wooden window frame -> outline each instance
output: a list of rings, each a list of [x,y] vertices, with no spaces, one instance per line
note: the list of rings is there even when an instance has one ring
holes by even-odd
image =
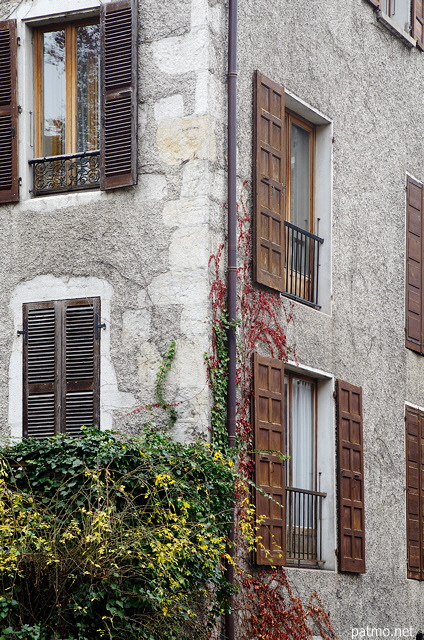
[[[285,407],[287,422],[285,425],[285,432],[286,452],[289,457],[291,454],[293,433],[295,429],[293,425],[293,414],[292,410],[293,406],[293,379],[299,379],[305,381],[313,385],[313,425],[314,433],[313,444],[314,448],[313,455],[313,476],[314,482],[313,491],[317,491],[317,449],[318,427],[317,421],[318,409],[318,402],[317,381],[315,378],[285,369],[285,377],[288,381],[287,388],[287,403]],[[286,480],[286,485],[292,487],[293,470],[293,461],[290,457],[286,466],[287,471]]]
[[[59,23],[34,28],[34,72],[35,152],[36,157],[43,157],[43,151],[43,65],[42,34],[58,30],[65,30],[65,81],[66,85],[65,116],[65,154],[71,154],[76,152],[77,134],[77,98],[76,35],[78,27],[94,25],[100,25],[99,17],[77,21]]]
[[[316,126],[312,123],[287,108],[285,110],[285,119],[286,159],[286,197],[285,220],[292,223],[291,202],[291,134],[292,124],[295,124],[306,131],[310,134],[309,145],[310,197],[310,228],[305,230],[315,234],[315,168],[316,146]]]
[[[23,437],[29,437],[28,429],[29,423],[29,398],[34,396],[48,394],[54,397],[54,423],[51,435],[66,435],[66,397],[70,394],[92,391],[93,424],[98,426],[100,422],[100,334],[101,302],[100,297],[87,297],[81,298],[23,303],[23,367],[22,371],[23,379]],[[49,383],[45,381],[45,369],[34,366],[34,352],[31,355],[33,373],[37,368],[38,381],[30,380],[29,357],[29,343],[31,336],[29,329],[29,312],[43,309],[53,311],[53,317],[54,337],[50,354],[54,353],[54,376]],[[91,306],[93,314],[93,330],[92,349],[88,352],[83,353],[83,358],[92,357],[92,376],[83,375],[79,377],[75,375],[75,359],[72,364],[72,356],[81,362],[81,354],[75,355],[75,342],[71,344],[71,353],[67,349],[67,323],[66,314],[68,309],[74,309],[79,307],[86,308]],[[71,375],[67,378],[67,369],[68,357],[71,358]],[[37,356],[45,360],[46,354],[45,346]],[[34,433],[34,437],[44,437]],[[80,335],[77,342],[81,342]],[[88,335],[83,333],[83,338]],[[39,326],[34,330],[38,331]]]

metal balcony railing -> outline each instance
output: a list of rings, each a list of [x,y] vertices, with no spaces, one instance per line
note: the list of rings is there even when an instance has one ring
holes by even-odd
[[[322,563],[322,500],[326,497],[326,493],[286,487],[286,528],[287,542],[286,549],[287,563],[293,565],[307,565],[316,566]]]
[[[86,189],[98,188],[100,184],[100,151],[91,151],[87,152],[32,159],[29,162],[33,169],[33,195],[40,195]]]
[[[289,222],[285,221],[285,292],[293,298],[307,302],[319,308],[318,299],[319,252],[320,246],[325,240],[311,233],[300,228]]]

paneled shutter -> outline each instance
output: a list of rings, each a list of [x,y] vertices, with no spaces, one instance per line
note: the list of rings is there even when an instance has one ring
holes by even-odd
[[[424,579],[423,534],[424,519],[423,508],[423,489],[424,471],[423,466],[424,436],[423,432],[424,422],[423,417],[418,410],[407,407],[405,416],[406,428],[406,483],[407,487],[406,502],[407,536],[407,572],[408,578],[420,580]]]
[[[424,317],[424,297],[423,293],[424,279],[424,263],[423,258],[424,244],[423,239],[424,235],[423,230],[423,185],[408,176],[407,181],[406,226],[406,319],[405,342],[406,347],[420,353],[424,353],[424,337],[423,333]]]
[[[285,465],[279,456],[271,453],[271,451],[284,452],[284,369],[282,361],[254,354],[254,399],[253,397],[255,484],[258,488],[255,492],[256,517],[261,519],[258,535],[260,537],[256,557],[257,565],[283,565],[285,561],[286,539],[285,508]]]
[[[424,50],[424,0],[414,0],[413,31],[413,36],[417,41],[417,46],[422,50]]]
[[[24,392],[23,415],[23,437],[31,437],[44,438],[52,436],[57,432],[58,417],[58,397],[56,380],[60,373],[60,363],[57,359],[57,347],[60,340],[59,328],[56,319],[55,303],[51,302],[23,304],[24,345],[23,350],[23,388]]]
[[[254,276],[256,281],[279,291],[284,291],[284,261],[285,245],[284,241],[285,193],[284,88],[256,71],[254,86],[254,151],[253,156],[254,178]]]
[[[98,327],[100,315],[100,298],[73,300],[65,301],[64,324],[64,334],[65,338],[64,355],[66,378],[66,387],[64,391],[64,430],[68,435],[77,436],[82,425],[89,426],[99,423],[99,378],[100,336]]]
[[[137,9],[136,0],[121,0],[101,5],[101,108],[101,189],[110,189],[137,184]]]
[[[362,406],[362,388],[337,380],[337,417],[338,439],[338,497],[339,519],[339,570],[357,573],[365,573],[365,541],[364,508],[363,441]]]
[[[16,57],[17,47],[16,20],[0,21],[0,202],[16,202],[19,198],[18,153],[18,134],[17,73]]]
[[[76,437],[82,424],[89,426],[99,423],[99,379],[100,336],[98,327],[100,315],[100,299],[96,298],[56,301],[23,304],[24,339],[23,356],[24,405],[23,410],[23,437],[46,438],[63,432]]]

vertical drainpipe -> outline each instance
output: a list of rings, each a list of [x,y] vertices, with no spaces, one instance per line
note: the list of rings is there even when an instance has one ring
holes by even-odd
[[[228,218],[227,273],[227,297],[228,319],[230,323],[228,334],[228,378],[227,419],[228,441],[230,447],[234,447],[236,439],[236,337],[235,332],[237,288],[236,278],[237,260],[237,213],[236,180],[237,171],[236,156],[236,100],[237,78],[237,6],[238,0],[229,0],[228,53],[228,82],[227,86],[228,96],[227,106],[228,166],[227,174]],[[231,601],[231,609],[225,620],[226,636],[227,640],[234,640],[234,615]],[[235,557],[234,543],[235,539],[235,533],[234,510],[233,509],[231,529],[229,536],[229,547],[228,551],[231,558]],[[234,584],[234,567],[230,562],[227,566],[226,578],[230,584]]]

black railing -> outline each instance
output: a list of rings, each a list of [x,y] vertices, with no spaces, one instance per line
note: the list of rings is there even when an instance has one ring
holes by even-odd
[[[326,497],[326,493],[286,487],[286,511],[287,545],[286,552],[288,564],[318,566],[322,561],[322,499]]]
[[[289,222],[285,221],[285,292],[292,297],[309,303],[317,307],[318,305],[319,247],[325,240],[311,233],[300,228]]]
[[[41,195],[85,189],[99,188],[100,183],[100,151],[91,151],[87,152],[39,158],[28,161],[33,168],[33,195]]]

